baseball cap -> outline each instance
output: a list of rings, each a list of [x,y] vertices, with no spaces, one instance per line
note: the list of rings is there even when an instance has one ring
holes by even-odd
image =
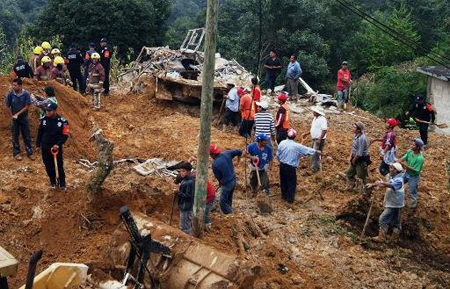
[[[296,137],[297,133],[296,130],[295,130],[291,128],[292,129],[289,129],[287,133],[288,137],[292,139]]]
[[[257,106],[262,107],[260,108],[267,109],[268,107],[268,102],[264,100],[264,101],[259,102],[255,102]]]
[[[220,153],[221,153],[221,151],[218,147],[214,145],[210,145],[210,155],[216,155]]]
[[[105,42],[106,44],[107,40],[106,38],[103,38],[99,41],[101,42]]]
[[[256,141],[260,142],[258,141],[264,141],[264,140],[268,141],[268,136],[264,134],[261,134],[261,133],[257,135],[256,140]]]
[[[396,162],[397,163],[393,163],[392,165],[396,170],[400,172],[403,171],[403,167],[400,163]]]
[[[50,103],[46,105],[44,109],[47,111],[52,111],[57,109],[58,107],[56,103],[52,102],[50,102]]]

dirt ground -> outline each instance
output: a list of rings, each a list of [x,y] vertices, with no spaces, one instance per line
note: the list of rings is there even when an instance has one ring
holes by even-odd
[[[255,284],[256,288],[450,288],[450,198],[446,165],[449,160],[449,137],[430,133],[430,148],[424,152],[425,164],[419,190],[419,205],[416,210],[404,209],[402,213],[403,229],[400,243],[377,245],[368,238],[358,240],[368,210],[369,198],[357,192],[347,191],[345,182],[337,174],[345,171],[352,137],[352,124],[358,120],[365,122],[369,138],[382,137],[383,121],[357,109],[355,114],[328,115],[330,130],[327,141],[322,174],[307,175],[309,161],[304,159],[298,173],[298,188],[294,207],[288,207],[280,198],[278,163],[270,173],[273,213],[266,216],[258,215],[255,199],[245,193],[244,160],[236,164],[238,184],[233,203],[234,214],[226,216],[216,211],[212,213],[212,232],[205,235],[203,241],[219,249],[238,254],[250,264],[262,266],[261,275]],[[0,117],[0,157],[2,161],[0,172],[0,244],[20,261],[18,276],[9,280],[11,288],[16,288],[25,283],[28,260],[33,252],[43,248],[44,254],[37,271],[41,271],[53,262],[79,262],[90,264],[103,262],[112,233],[119,225],[118,208],[125,205],[168,223],[171,203],[171,192],[174,186],[170,180],[137,175],[130,164],[119,164],[105,182],[102,194],[92,206],[86,207],[85,185],[91,173],[77,162],[81,157],[96,161],[96,149],[93,143],[88,141],[94,121],[103,130],[105,136],[114,142],[114,159],[159,157],[165,160],[184,160],[196,154],[199,125],[199,107],[158,100],[151,95],[115,94],[103,99],[103,108],[93,113],[86,98],[54,82],[60,109],[59,113],[68,119],[70,126],[70,137],[66,145],[65,160],[68,188],[67,194],[48,190],[48,180],[40,156],[35,162],[28,159],[18,162],[12,158],[8,114],[2,106]],[[240,252],[232,230],[246,220],[250,215],[265,234],[257,238],[245,232],[244,238],[248,246],[246,252]],[[212,127],[212,142],[223,149],[244,148],[246,142],[233,131],[224,132]],[[374,207],[366,234],[374,237],[378,231],[377,219],[382,210],[383,191],[376,191]],[[419,132],[397,129],[399,154],[403,154],[410,146],[412,138]],[[293,126],[298,132],[307,131],[313,115],[308,111],[302,114],[293,114]],[[371,148],[373,163],[370,167],[370,180],[378,180],[378,147],[375,143]],[[37,112],[34,107],[30,114],[32,135],[35,140],[38,121]],[[10,88],[9,78],[0,76],[0,94],[4,95]],[[44,84],[25,83],[26,89],[38,94]]]

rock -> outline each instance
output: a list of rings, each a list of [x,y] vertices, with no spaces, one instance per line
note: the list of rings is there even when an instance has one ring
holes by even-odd
[[[288,241],[290,242],[288,243],[294,244],[298,242],[298,240],[294,237],[291,236]]]
[[[33,212],[32,219],[41,219],[43,214],[43,211],[40,206],[36,206],[32,208],[32,214]]]
[[[291,277],[291,281],[293,285],[300,285],[304,284],[305,281],[300,275],[296,274]]]
[[[304,249],[311,250],[313,249],[313,247],[309,242],[304,245]]]

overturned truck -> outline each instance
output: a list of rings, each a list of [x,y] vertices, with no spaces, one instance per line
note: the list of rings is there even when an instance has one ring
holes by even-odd
[[[204,53],[195,50],[187,49],[172,50],[167,47],[143,47],[132,67],[121,75],[120,83],[124,86],[129,86],[131,91],[137,93],[154,93],[156,98],[168,100],[176,100],[196,104],[200,103],[202,83],[202,73],[204,57]],[[227,83],[232,83],[237,86],[248,86],[250,82],[251,74],[235,60],[227,60],[216,53],[215,68],[214,93],[213,98],[216,101],[221,101],[227,89]],[[148,86],[154,91],[146,91],[146,82],[151,82],[155,84]]]

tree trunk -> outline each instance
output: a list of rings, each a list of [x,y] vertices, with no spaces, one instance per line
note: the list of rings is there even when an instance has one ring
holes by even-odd
[[[90,204],[100,192],[102,188],[102,185],[107,177],[113,169],[113,157],[112,153],[114,146],[112,142],[107,139],[103,137],[102,132],[96,125],[94,128],[94,133],[89,140],[95,141],[99,151],[98,158],[98,166],[88,182],[87,187],[88,201],[89,199]]]
[[[201,102],[200,132],[198,140],[197,171],[193,218],[193,232],[194,236],[201,238],[203,234],[205,205],[207,193],[209,151],[211,132],[211,126],[212,106],[214,87],[214,73],[215,63],[216,41],[218,13],[218,0],[208,0],[207,5],[206,35],[205,38],[205,59],[203,67]]]

